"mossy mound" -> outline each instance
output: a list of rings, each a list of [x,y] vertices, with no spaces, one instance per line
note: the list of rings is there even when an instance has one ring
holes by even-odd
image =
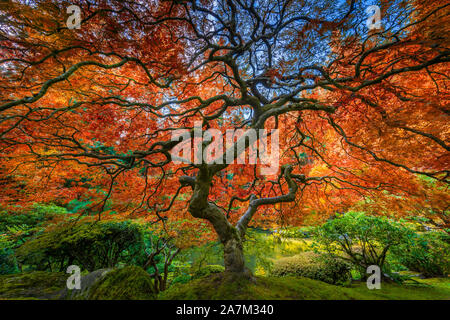
[[[197,279],[203,277],[216,273],[221,273],[225,271],[225,269],[223,266],[219,265],[208,265],[195,272],[193,279]]]
[[[25,298],[46,299],[53,299],[57,297],[59,291],[66,286],[66,281],[69,275],[68,274],[51,272],[35,271],[37,272],[22,273],[10,275],[0,276],[0,298],[7,299],[21,299]]]
[[[152,300],[156,299],[153,282],[150,276],[146,271],[139,267],[133,266],[129,266],[108,272],[104,277],[95,282],[87,294],[83,299],[94,300]]]
[[[221,273],[194,280],[186,284],[177,284],[160,294],[159,299],[164,300],[275,300],[281,299],[286,300],[350,300],[395,299],[450,299],[450,293],[449,280],[446,281],[447,288],[424,285],[424,287],[390,284],[383,283],[381,290],[369,290],[365,283],[354,284],[350,287],[337,286],[311,279],[299,277],[261,277],[257,276],[252,279],[229,274]]]
[[[102,278],[109,272],[114,269],[101,269],[94,271],[81,277],[80,282],[80,289],[70,289],[66,288],[60,293],[59,299],[80,300],[87,299],[90,291],[94,284]]]

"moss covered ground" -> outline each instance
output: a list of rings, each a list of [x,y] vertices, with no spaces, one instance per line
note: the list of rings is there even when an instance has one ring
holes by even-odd
[[[251,282],[247,279],[221,274],[216,274],[195,280],[188,283],[173,286],[159,296],[159,299],[201,300],[212,299],[239,300],[253,300],[257,299],[266,300],[289,299],[296,300],[318,300],[322,299],[331,300],[371,300],[386,299],[401,300],[416,299],[420,300],[427,299],[450,299],[450,279],[437,279],[419,280],[418,283],[401,285],[388,283],[382,283],[381,289],[368,290],[365,283],[355,283],[347,287],[331,285],[323,282],[301,277],[262,277],[256,276]]]
[[[89,292],[87,299],[90,300],[152,300],[156,299],[156,295],[154,291],[153,281],[148,273],[141,268],[133,266],[117,269],[110,272],[104,277],[95,283]]]
[[[6,275],[0,276],[0,299],[53,299],[61,289],[65,287],[68,274],[52,272],[36,271],[36,272],[12,274],[13,275]]]
[[[91,284],[88,284],[88,288],[79,292],[72,290],[69,295],[66,289],[66,280],[69,275],[63,273],[39,272],[23,273],[4,276],[0,276],[0,299],[55,299],[96,300],[153,300],[157,298],[154,292],[153,282],[149,274],[140,267],[130,266],[110,271]]]
[[[364,283],[355,282],[345,287],[328,284],[320,281],[299,277],[270,277],[256,276],[252,279],[221,273],[217,273],[182,284],[173,285],[166,291],[159,294],[158,299],[167,300],[192,300],[218,299],[231,300],[318,300],[322,299],[329,300],[379,300],[450,300],[450,278],[417,279],[415,282],[409,281],[402,285],[391,283],[382,283],[380,290],[369,290]],[[152,300],[156,298],[153,288],[153,283],[149,275],[139,267],[126,267],[111,271],[103,278],[92,286],[87,296],[77,298],[95,300]],[[59,299],[58,293],[65,287],[67,274],[43,272],[35,272],[12,275],[0,276],[0,299]]]

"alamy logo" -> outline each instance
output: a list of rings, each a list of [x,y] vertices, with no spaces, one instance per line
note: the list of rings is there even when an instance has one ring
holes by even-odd
[[[75,265],[70,265],[67,269],[66,273],[72,274],[73,275],[69,276],[66,282],[67,288],[70,290],[77,289],[81,289],[81,271],[79,266]]]
[[[171,141],[181,141],[171,151],[172,161],[176,164],[185,163],[192,164],[200,164],[204,163],[209,164],[260,164],[260,173],[263,175],[274,175],[278,172],[279,166],[279,134],[278,130],[253,129],[243,130],[245,129],[226,130],[225,138],[220,130],[216,129],[210,129],[203,131],[197,122],[194,128],[193,139],[189,130],[185,129],[173,130]],[[270,136],[270,144],[267,142]]]
[[[380,7],[376,5],[372,5],[368,7],[365,10],[368,15],[373,14],[366,20],[366,24],[369,30],[374,30],[381,29],[381,14]]]
[[[68,29],[80,29],[81,27],[81,8],[75,5],[70,5],[72,6],[67,7],[67,13],[70,14],[71,14],[68,18],[66,22]]]
[[[368,277],[366,282],[368,290],[377,289],[381,289],[381,270],[379,266],[375,265],[372,265],[367,268],[367,273],[371,273],[372,275]]]

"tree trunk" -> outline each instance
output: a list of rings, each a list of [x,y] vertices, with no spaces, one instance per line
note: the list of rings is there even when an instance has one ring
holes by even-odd
[[[229,273],[241,274],[251,277],[251,271],[245,267],[245,263],[243,251],[243,241],[248,224],[259,206],[274,204],[282,202],[290,202],[294,201],[298,187],[291,177],[292,167],[288,166],[281,168],[289,187],[289,193],[280,196],[267,198],[257,199],[255,195],[250,196],[250,203],[246,212],[239,220],[235,227],[229,222],[224,212],[213,202],[208,201],[208,197],[211,186],[212,177],[218,170],[213,169],[213,165],[209,167],[205,166],[200,168],[199,173],[196,177],[184,176],[180,177],[180,182],[182,186],[192,186],[193,192],[189,206],[189,212],[193,217],[207,220],[211,223],[224,247],[224,257],[225,271]],[[304,180],[304,176],[297,176],[298,179]]]
[[[218,235],[224,250],[224,258],[225,272],[242,273],[249,273],[249,270],[245,267],[245,263],[243,249],[243,241],[244,233],[240,233],[237,228],[231,225],[226,218],[224,214],[220,211],[218,207],[211,203],[210,203],[205,211],[207,214],[207,218],[214,228]]]
[[[226,272],[243,273],[247,271],[245,267],[245,263],[243,251],[243,245],[242,241],[237,234],[233,235],[227,240],[223,242],[224,248],[224,263]]]

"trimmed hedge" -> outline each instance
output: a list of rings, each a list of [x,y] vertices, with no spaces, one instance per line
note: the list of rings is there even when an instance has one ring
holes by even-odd
[[[351,276],[350,272],[351,268],[350,265],[329,255],[323,255],[312,252],[304,252],[297,255],[280,259],[275,262],[272,271],[272,275],[277,276],[299,276],[318,280],[332,284],[342,284],[348,281]]]

